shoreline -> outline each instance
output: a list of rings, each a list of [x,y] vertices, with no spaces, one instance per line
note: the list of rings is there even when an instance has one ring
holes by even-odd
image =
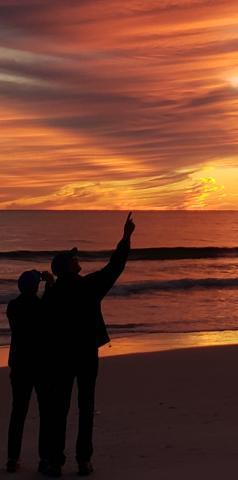
[[[110,343],[100,348],[99,353],[101,358],[107,357],[124,356],[124,355],[150,353],[191,349],[202,347],[227,346],[234,346],[238,345],[238,330],[227,330],[223,331],[217,331],[180,333],[138,334],[127,336],[112,338]],[[0,368],[6,367],[8,361],[9,345],[4,345],[0,347]]]

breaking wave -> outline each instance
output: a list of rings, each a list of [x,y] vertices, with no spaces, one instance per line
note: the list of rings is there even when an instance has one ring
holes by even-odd
[[[166,247],[144,248],[138,248],[132,249],[129,256],[129,260],[135,261],[138,260],[165,260],[213,258],[238,257],[238,247],[208,247]],[[15,251],[10,251],[0,252],[0,259],[4,259],[28,261],[39,259],[42,260],[51,260],[60,250],[38,250],[34,251],[28,250],[17,250]],[[101,250],[89,251],[79,250],[80,256],[83,260],[88,261],[108,259],[112,253],[113,250]]]

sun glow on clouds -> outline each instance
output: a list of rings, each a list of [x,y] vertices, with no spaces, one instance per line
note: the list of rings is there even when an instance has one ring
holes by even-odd
[[[3,186],[0,197],[0,208],[60,208],[207,209],[237,208],[238,200],[235,188],[238,179],[237,156],[237,134],[238,96],[237,65],[238,33],[236,27],[238,17],[236,0],[218,0],[214,3],[209,0],[168,0],[140,2],[136,0],[111,2],[107,0],[80,2],[56,0],[14,2],[0,0],[0,20],[2,46],[0,50],[0,90],[1,112],[0,166]]]
[[[237,75],[231,76],[228,80],[232,86],[232,87],[237,88],[238,88],[238,73]]]
[[[191,189],[187,191],[189,198],[187,205],[188,208],[195,209],[199,209],[207,207],[207,205],[219,208],[219,204],[225,195],[224,190],[224,185],[218,185],[216,179],[212,177],[204,177],[199,179],[199,180]]]

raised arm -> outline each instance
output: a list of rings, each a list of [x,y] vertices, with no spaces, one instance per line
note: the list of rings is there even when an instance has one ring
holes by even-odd
[[[86,277],[91,284],[96,294],[101,300],[111,288],[124,269],[128,256],[130,249],[130,244],[131,236],[135,229],[135,225],[132,218],[132,212],[130,212],[127,217],[124,227],[123,235],[116,248],[112,254],[110,259],[107,265],[102,269],[98,271],[88,275]]]

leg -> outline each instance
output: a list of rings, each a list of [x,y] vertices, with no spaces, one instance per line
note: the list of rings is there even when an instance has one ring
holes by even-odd
[[[98,369],[98,353],[96,349],[91,355],[85,355],[83,359],[80,362],[77,374],[78,392],[79,421],[78,430],[78,434],[76,446],[76,460],[80,463],[89,461],[93,453],[93,446],[92,442],[94,413],[94,406],[95,388]]]
[[[49,462],[50,450],[50,427],[51,417],[50,406],[52,391],[52,386],[50,381],[45,374],[45,377],[41,374],[37,374],[35,380],[35,388],[38,402],[40,419],[39,432],[38,446],[39,456],[40,460],[45,463]]]
[[[67,417],[70,406],[71,396],[74,380],[74,373],[72,369],[66,369],[60,372],[60,377],[57,373],[57,377],[54,381],[52,387],[52,394],[50,400],[50,408],[49,427],[50,431],[49,436],[50,464],[63,465],[65,462],[65,456],[64,454],[66,435]]]
[[[25,372],[14,369],[12,370],[10,375],[12,390],[12,396],[13,400],[12,405],[12,410],[10,420],[8,436],[8,459],[18,460],[20,455],[22,440],[25,419],[26,417],[33,387],[33,382],[31,376],[26,376]]]

